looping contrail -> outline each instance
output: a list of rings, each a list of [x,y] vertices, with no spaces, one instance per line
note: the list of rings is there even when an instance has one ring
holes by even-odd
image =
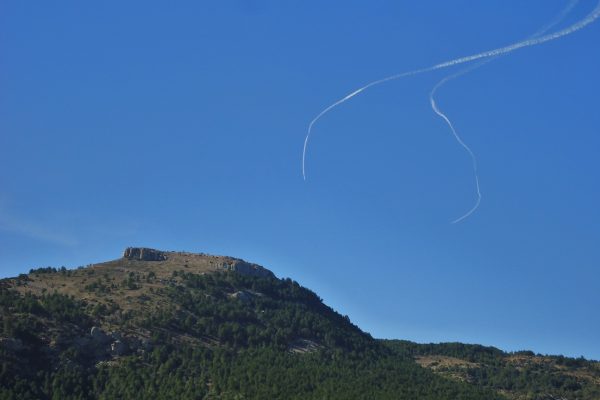
[[[442,80],[435,86],[430,95],[430,101],[433,111],[446,121],[458,143],[467,151],[471,158],[473,171],[474,173],[477,197],[475,205],[464,215],[451,222],[454,223],[460,222],[469,216],[478,208],[481,201],[481,196],[480,187],[477,164],[477,160],[474,153],[469,146],[465,144],[461,137],[458,134],[452,123],[446,115],[440,111],[435,102],[433,96],[436,90],[448,80]]]
[[[479,206],[482,198],[481,194],[477,162],[476,156],[471,149],[462,139],[446,114],[440,110],[435,101],[434,96],[439,89],[448,82],[481,67],[486,64],[494,60],[499,56],[488,58],[478,63],[453,74],[446,76],[435,85],[431,91],[429,97],[432,109],[439,116],[446,122],[453,134],[456,140],[467,152],[471,158],[476,192],[476,200],[474,205],[464,214],[460,217],[452,221],[453,224],[462,221],[471,215]],[[571,0],[559,14],[551,21],[534,33],[530,38],[532,39],[542,35],[559,23],[564,19],[577,4],[580,0]]]
[[[522,48],[538,45],[557,39],[575,32],[583,28],[592,23],[600,17],[600,0],[595,8],[584,18],[568,27],[553,33],[525,40],[503,47],[447,61],[428,67],[424,68],[392,75],[378,80],[373,81],[359,88],[325,108],[310,122],[304,142],[302,157],[302,174],[305,181],[306,179],[306,153],[308,142],[314,126],[316,122],[331,110],[371,87],[394,80],[449,67],[482,59],[498,56],[509,53]]]

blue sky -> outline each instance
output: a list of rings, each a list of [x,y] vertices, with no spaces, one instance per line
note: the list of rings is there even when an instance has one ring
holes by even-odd
[[[308,122],[325,106],[371,80],[510,44],[526,37],[554,18],[568,1],[419,1],[319,2],[241,1],[190,2],[62,2],[58,4],[5,1],[0,7],[0,276],[13,276],[37,266],[77,266],[119,257],[124,247],[133,245],[231,255],[257,262],[316,291],[330,305],[375,336],[420,341],[459,341],[600,359],[600,268],[600,161],[600,115],[597,110],[600,22],[554,42],[517,51],[445,85],[436,99],[479,159],[482,206],[463,223],[449,224],[471,207],[475,199],[470,159],[429,105],[428,93],[440,79],[459,68],[433,72],[375,87],[328,114],[315,128],[307,155],[307,182],[301,176],[302,145]],[[560,27],[567,26],[587,14],[596,2],[582,0]]]

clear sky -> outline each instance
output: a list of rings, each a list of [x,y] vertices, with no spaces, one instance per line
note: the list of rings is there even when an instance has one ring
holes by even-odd
[[[600,114],[598,110],[600,21],[560,40],[516,51],[445,85],[436,99],[479,159],[482,198],[480,209],[459,224],[449,223],[472,207],[475,197],[470,159],[429,105],[428,92],[442,78],[460,68],[438,71],[381,85],[352,99],[321,120],[313,132],[307,159],[307,182],[301,178],[302,146],[308,122],[329,103],[372,80],[506,45],[527,37],[554,18],[569,0],[491,1],[312,1],[28,2],[8,0],[0,4],[0,277],[13,276],[37,266],[75,266],[118,258],[127,245],[237,256],[264,265],[281,277],[291,277],[318,293],[327,303],[375,336],[419,341],[458,341],[600,359],[600,159]],[[597,5],[595,1],[583,0],[557,29],[577,21]]]

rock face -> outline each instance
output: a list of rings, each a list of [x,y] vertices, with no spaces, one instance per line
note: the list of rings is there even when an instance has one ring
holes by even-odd
[[[79,338],[76,343],[82,348],[87,348],[89,354],[96,358],[97,361],[105,361],[108,356],[116,357],[123,356],[131,351],[141,347],[141,341],[136,338],[127,338],[118,332],[113,332],[109,334],[105,333],[101,328],[95,326],[91,330],[90,334],[91,338]]]
[[[163,251],[142,247],[127,247],[122,255],[125,260],[130,260],[152,262],[164,262],[165,268],[190,268],[190,272],[195,269],[199,272],[223,271],[223,270],[236,272],[240,274],[266,278],[274,278],[275,276],[271,271],[259,265],[235,258],[222,256],[213,256],[202,253],[196,253]]]
[[[166,254],[158,250],[147,248],[129,247],[125,249],[123,257],[129,259],[133,260],[148,261],[163,261],[167,259]]]
[[[318,350],[323,347],[316,342],[306,339],[300,338],[290,343],[288,347],[288,351],[294,353],[310,353]]]
[[[275,275],[269,270],[259,265],[246,262],[242,260],[236,260],[231,263],[227,263],[222,267],[229,270],[234,271],[243,275],[248,275],[267,278],[270,277],[275,277]]]
[[[247,303],[251,301],[253,296],[251,293],[241,290],[243,291],[238,291],[229,295],[230,298],[236,299],[241,301],[245,303]]]

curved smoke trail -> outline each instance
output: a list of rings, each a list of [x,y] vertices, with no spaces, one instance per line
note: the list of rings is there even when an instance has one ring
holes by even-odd
[[[493,57],[509,53],[522,48],[533,46],[548,42],[557,39],[575,32],[592,23],[600,17],[600,0],[595,8],[585,17],[581,20],[566,28],[556,32],[535,38],[529,39],[503,47],[447,61],[428,67],[393,75],[377,80],[371,82],[359,88],[325,108],[310,122],[304,142],[302,157],[302,172],[304,180],[306,180],[305,166],[306,152],[308,143],[313,127],[317,121],[331,110],[362,92],[371,87],[390,81],[402,78],[449,67],[481,59]]]
[[[446,114],[440,110],[435,101],[434,97],[437,91],[448,82],[481,67],[486,64],[494,60],[499,56],[486,59],[474,65],[464,69],[456,73],[446,76],[435,85],[431,91],[429,97],[432,109],[439,116],[446,122],[453,134],[457,142],[464,148],[471,158],[476,192],[476,201],[472,208],[460,217],[452,221],[453,225],[469,217],[479,206],[481,201],[481,195],[477,161],[475,154],[471,149],[462,139],[451,122]],[[545,33],[563,20],[577,4],[580,0],[571,0],[560,13],[550,22],[529,37],[535,38]]]

